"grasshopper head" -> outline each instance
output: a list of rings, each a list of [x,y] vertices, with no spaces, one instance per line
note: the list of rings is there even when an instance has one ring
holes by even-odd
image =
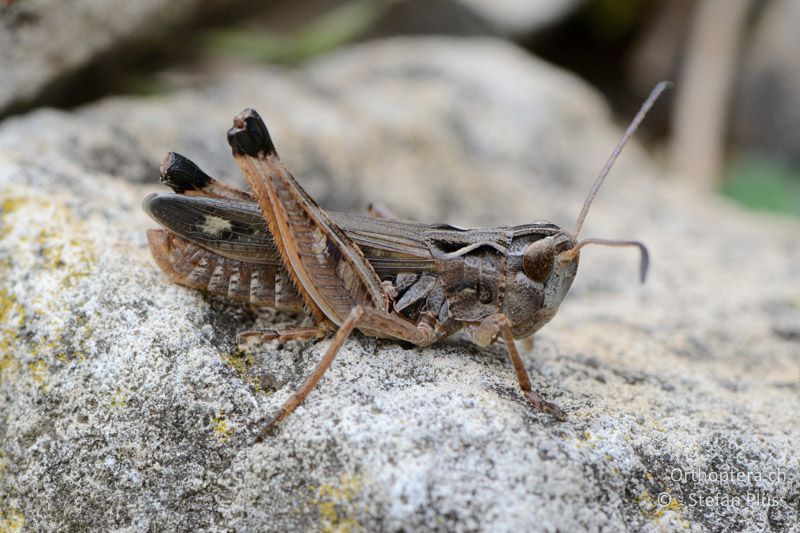
[[[508,258],[509,266],[505,292],[504,311],[511,321],[514,336],[519,338],[528,336],[542,327],[555,316],[576,275],[579,257],[575,257],[569,262],[560,261],[561,254],[573,249],[577,244],[570,234],[552,223],[536,223],[515,228],[515,232]]]
[[[594,198],[619,154],[660,94],[671,85],[667,82],[661,82],[653,90],[617,145],[595,181],[585,201],[572,232],[568,232],[555,225],[543,222],[517,228],[509,254],[509,272],[506,280],[505,313],[511,321],[514,336],[518,338],[528,336],[542,327],[554,316],[572,284],[577,271],[581,248],[589,244],[596,244],[608,246],[637,246],[641,254],[640,275],[641,283],[645,281],[649,260],[648,252],[643,243],[636,241],[589,238],[578,241],[578,235]]]
[[[620,241],[590,238],[579,241],[574,235],[552,224],[538,223],[531,226],[517,227],[518,234],[514,237],[508,258],[509,267],[505,293],[505,314],[511,319],[514,336],[518,338],[527,336],[538,330],[554,317],[569,290],[576,275],[582,247],[588,244],[598,244],[612,246],[637,246],[641,253],[640,278],[643,283],[648,269],[649,257],[646,247],[638,241]]]

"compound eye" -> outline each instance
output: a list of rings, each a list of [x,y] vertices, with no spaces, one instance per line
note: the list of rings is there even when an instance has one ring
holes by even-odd
[[[536,282],[543,283],[548,279],[553,269],[555,252],[551,238],[543,238],[529,245],[525,251],[523,257],[523,270],[527,277]]]

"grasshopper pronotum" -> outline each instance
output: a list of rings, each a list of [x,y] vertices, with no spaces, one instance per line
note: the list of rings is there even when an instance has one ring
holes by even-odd
[[[368,335],[394,339],[425,347],[464,328],[474,343],[485,346],[503,337],[521,389],[534,408],[564,420],[565,413],[534,390],[513,339],[531,336],[554,316],[576,276],[580,249],[589,244],[638,247],[641,252],[641,282],[646,278],[648,252],[641,242],[577,238],[592,201],[622,149],[668,83],[662,82],[654,88],[598,175],[571,232],[544,221],[512,227],[463,229],[441,224],[424,224],[386,218],[375,208],[371,217],[322,211],[281,162],[263,120],[250,108],[237,115],[227,137],[234,156],[254,193],[244,192],[211,178],[188,159],[170,152],[161,167],[162,182],[179,194],[150,194],[142,207],[165,228],[147,232],[153,259],[175,282],[256,305],[309,313],[316,326],[282,331],[251,331],[240,333],[241,338],[279,340],[320,338],[336,332],[325,354],[299,391],[292,395],[259,435],[259,439],[300,404],[321,378],[354,328]]]

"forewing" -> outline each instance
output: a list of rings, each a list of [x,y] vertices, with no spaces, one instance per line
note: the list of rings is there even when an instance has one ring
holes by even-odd
[[[280,257],[270,233],[256,204],[251,202],[170,194],[153,194],[144,199],[143,208],[156,222],[185,239],[228,258],[259,264],[280,265]]]
[[[156,222],[184,239],[228,258],[259,264],[281,265],[280,256],[258,205],[254,202],[172,194],[151,194],[143,201],[143,208]],[[361,250],[381,279],[403,272],[422,272],[435,270],[434,261],[421,235],[429,225],[407,221],[380,219],[344,213],[328,212],[330,219],[343,230]]]

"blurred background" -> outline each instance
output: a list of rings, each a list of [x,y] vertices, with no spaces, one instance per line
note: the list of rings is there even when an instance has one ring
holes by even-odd
[[[800,217],[800,2],[787,0],[313,0],[299,2],[276,0],[266,2],[213,0],[145,1],[128,6],[90,0],[54,3],[43,0],[5,0],[0,3],[0,66],[0,120],[42,106],[72,108],[113,94],[158,95],[186,87],[203,85],[234,63],[300,64],[347,44],[398,35],[490,36],[512,41],[530,53],[581,76],[605,95],[621,125],[628,121],[652,87],[660,80],[674,80],[676,88],[647,119],[639,137],[675,179],[684,179],[702,191],[722,194],[748,207]]]

